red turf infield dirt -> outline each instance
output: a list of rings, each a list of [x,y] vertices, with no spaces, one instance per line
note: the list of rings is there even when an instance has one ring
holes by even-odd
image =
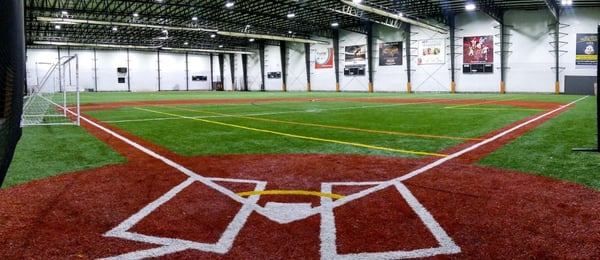
[[[433,257],[443,259],[565,259],[600,259],[600,192],[574,184],[529,174],[472,165],[474,161],[523,133],[520,131],[401,183],[431,215],[438,225],[460,249],[459,253],[443,253]],[[159,248],[159,245],[103,235],[188,178],[178,170],[129,146],[120,140],[84,123],[85,128],[129,158],[130,162],[48,178],[0,191],[0,259],[81,259],[110,257]],[[394,185],[333,208],[334,221],[325,223],[319,214],[283,224],[278,223],[255,211],[251,212],[236,235],[230,248],[221,253],[192,249],[161,255],[164,259],[312,259],[327,258],[327,238],[322,238],[322,231],[335,226],[335,251],[340,254],[411,251],[441,247],[424,220]],[[349,185],[333,185],[332,193],[349,195],[375,185],[360,185],[348,182],[384,182],[406,174],[431,162],[433,158],[412,159],[350,155],[303,154],[241,155],[182,157],[110,126],[103,125],[205,177],[220,177],[219,184],[234,192],[254,190],[254,184],[227,181],[234,179],[266,181],[266,190],[299,190],[322,191],[322,183],[341,182]],[[197,243],[216,243],[241,209],[241,204],[205,185],[196,181],[134,224],[128,231],[152,237],[176,238]],[[293,195],[262,195],[256,204],[262,206],[272,203],[304,203],[316,208],[323,203],[321,197]]]

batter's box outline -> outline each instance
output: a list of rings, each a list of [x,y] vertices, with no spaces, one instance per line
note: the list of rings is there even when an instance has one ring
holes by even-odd
[[[332,186],[376,186],[377,188],[370,187],[342,199],[334,200],[330,197],[321,196],[321,205],[307,210],[302,208],[301,217],[295,220],[307,218],[313,215],[321,214],[320,241],[321,239],[320,253],[322,259],[392,259],[425,257],[443,254],[451,254],[460,253],[460,249],[427,210],[408,189],[398,179],[385,182],[334,182],[321,184],[321,193],[332,194]],[[102,259],[139,259],[162,256],[190,249],[221,254],[227,253],[231,248],[235,239],[252,212],[263,215],[280,224],[286,223],[269,217],[270,210],[257,204],[261,195],[252,195],[245,199],[215,182],[247,183],[256,185],[254,191],[263,191],[268,183],[264,181],[218,178],[201,178],[205,181],[191,177],[186,180],[143,208],[111,230],[103,234],[105,236],[158,245],[156,248],[135,251]],[[338,254],[337,250],[334,208],[341,206],[349,202],[363,197],[390,186],[394,186],[439,244],[439,247],[418,249],[406,251],[394,251],[345,254]],[[142,234],[128,231],[158,208],[172,199],[180,192],[187,188],[196,181],[209,184],[207,188],[215,189],[243,205],[224,231],[216,243],[204,243],[182,239],[161,237]],[[289,203],[290,208],[294,209],[295,203]]]
[[[364,253],[342,254],[338,254],[337,250],[334,208],[338,207],[353,200],[358,199],[375,192],[373,189],[367,189],[362,192],[358,192],[353,198],[337,204],[330,197],[321,197],[321,205],[323,208],[321,212],[321,259],[390,259],[419,258],[433,256],[443,254],[454,254],[462,252],[460,248],[444,230],[431,214],[418,200],[407,187],[398,180],[393,180],[386,182],[344,182],[322,183],[321,190],[325,193],[332,193],[332,186],[374,186],[379,187],[375,190],[380,190],[393,185],[414,212],[434,237],[439,244],[439,247],[418,249],[405,251],[368,252]]]
[[[188,187],[198,180],[194,178],[189,178],[166,193],[111,230],[105,233],[104,236],[120,238],[139,242],[159,245],[159,247],[145,250],[141,250],[103,259],[141,259],[151,257],[157,257],[186,250],[191,249],[222,254],[228,252],[239,232],[243,227],[249,215],[253,212],[259,197],[258,195],[250,196],[246,199],[236,196],[238,198],[242,200],[242,206],[236,215],[228,225],[218,241],[215,243],[204,243],[181,239],[153,236],[136,233],[129,231],[132,227],[141,221],[155,210],[169,201],[173,198],[180,192]],[[256,185],[255,190],[260,191],[266,187],[266,182],[247,180],[216,178],[205,178],[214,183],[216,181],[222,182],[249,183]],[[225,193],[231,197],[230,191]],[[222,192],[222,189],[216,189]]]

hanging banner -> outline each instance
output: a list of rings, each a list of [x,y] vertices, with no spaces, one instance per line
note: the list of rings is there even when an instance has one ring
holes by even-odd
[[[317,49],[315,53],[315,69],[329,69],[333,68],[333,48],[323,48],[321,49]]]
[[[471,36],[463,38],[463,73],[493,73],[493,35],[487,35],[485,36]]]
[[[592,67],[598,65],[598,34],[592,33],[576,33],[576,53],[575,58],[576,66],[582,66],[586,67],[590,66]]]
[[[418,42],[418,54],[417,63],[418,65],[437,64],[445,64],[445,45],[444,39],[429,39],[427,40],[422,40]]]
[[[391,42],[387,43],[379,43],[379,66],[391,66],[402,65],[402,42]]]

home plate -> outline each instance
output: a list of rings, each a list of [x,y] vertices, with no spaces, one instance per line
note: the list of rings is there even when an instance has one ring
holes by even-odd
[[[259,211],[264,216],[276,222],[283,224],[306,218],[313,214],[312,207],[310,203],[289,203],[271,202],[267,202],[263,209]]]

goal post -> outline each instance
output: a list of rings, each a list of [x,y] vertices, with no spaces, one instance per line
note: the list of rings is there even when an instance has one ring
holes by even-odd
[[[80,97],[78,55],[60,57],[58,61],[52,63],[48,70],[39,81],[39,84],[28,87],[27,92],[24,98],[24,102],[21,126],[42,125],[80,125]]]

